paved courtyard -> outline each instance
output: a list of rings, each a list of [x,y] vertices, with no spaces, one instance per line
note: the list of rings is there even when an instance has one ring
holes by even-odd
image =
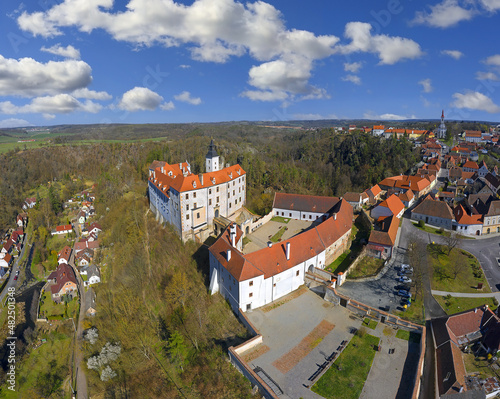
[[[280,228],[285,228],[286,230],[281,239],[286,240],[294,236],[311,227],[312,223],[313,222],[290,219],[288,223],[283,223],[274,221],[270,221],[259,228],[246,237],[251,241],[244,246],[243,251],[244,255],[266,247],[270,238],[278,232]]]
[[[263,344],[243,354],[252,369],[260,367],[283,392],[282,398],[322,398],[306,387],[310,384],[309,379],[344,340],[348,341],[352,338],[351,328],[361,328],[361,321],[343,307],[332,305],[311,291],[305,289],[303,294],[285,303],[266,312],[259,308],[245,314],[263,336]],[[418,360],[418,346],[411,348],[410,357],[406,356],[411,345],[406,341],[395,338],[395,331],[379,323],[375,331],[368,329],[369,334],[379,336],[382,340],[382,351],[377,353],[361,398],[410,398],[409,388],[416,370],[411,365]],[[403,371],[409,376],[409,381],[401,380]],[[389,354],[389,348],[395,349],[394,354]]]

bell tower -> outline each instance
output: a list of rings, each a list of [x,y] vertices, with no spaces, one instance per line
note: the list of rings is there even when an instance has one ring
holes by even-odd
[[[220,170],[220,161],[212,138],[209,148],[208,152],[206,156],[206,171],[207,173],[216,171]]]

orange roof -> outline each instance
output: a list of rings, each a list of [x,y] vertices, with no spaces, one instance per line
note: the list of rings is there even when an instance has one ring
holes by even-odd
[[[385,126],[383,125],[374,125],[373,128],[373,130],[384,130],[385,128]]]
[[[371,193],[374,197],[380,194],[382,190],[381,189],[378,184],[376,184],[370,189]]]
[[[383,222],[382,231],[372,230],[368,241],[370,243],[388,246],[394,246],[399,226],[400,219],[394,216],[384,218]]]
[[[173,188],[178,192],[185,192],[226,183],[246,174],[240,165],[235,165],[213,172],[196,175],[189,172],[187,163],[170,165],[166,163],[163,168],[163,173],[161,167],[155,169],[155,174],[149,177],[149,181],[156,186],[168,196],[167,192],[169,188]],[[202,175],[203,183],[202,185],[200,179]]]
[[[400,176],[395,176],[384,179],[382,182],[378,183],[383,186],[393,187],[407,190],[410,189],[415,192],[419,192],[425,189],[430,183],[428,179],[418,176],[414,176],[398,175]]]
[[[411,201],[414,197],[413,191],[410,189],[405,192],[400,194],[399,197],[401,201],[405,201],[407,202]]]
[[[454,208],[453,212],[457,223],[465,225],[472,225],[483,224],[483,219],[482,221],[483,216],[479,214],[471,215],[469,215],[461,204],[459,204]]]
[[[237,281],[244,281],[262,275],[265,279],[289,269],[321,253],[351,229],[352,223],[353,208],[345,200],[341,200],[335,207],[337,212],[326,220],[315,227],[310,229],[287,240],[245,255],[231,245],[229,226],[221,236],[209,249],[212,254]],[[287,243],[290,243],[290,260],[286,259],[285,249]],[[241,234],[241,230],[237,226],[237,242]],[[227,261],[227,250],[231,250],[231,259]]]
[[[390,210],[392,214],[397,216],[400,212],[404,210],[404,205],[401,201],[397,195],[393,194],[384,201],[377,206],[381,206],[386,207]]]
[[[70,224],[68,225],[64,225],[58,226],[56,227],[56,231],[63,231],[72,230],[72,225]]]
[[[466,138],[467,137],[481,137],[481,131],[465,131]]]
[[[475,169],[478,170],[479,168],[478,164],[476,162],[468,160],[462,167],[465,168]]]

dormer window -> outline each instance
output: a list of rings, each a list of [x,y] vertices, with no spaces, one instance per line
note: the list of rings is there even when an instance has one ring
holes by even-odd
[[[237,171],[238,175],[241,175],[241,171],[239,168]]]
[[[230,179],[234,178],[233,177],[232,172],[230,173],[229,174]]]
[[[193,181],[192,186],[193,184],[193,188],[196,188],[197,187],[196,182],[197,181]]]
[[[172,176],[173,175],[172,171],[169,171],[168,174],[168,176]]]
[[[212,184],[214,184],[215,186],[216,180],[215,178],[214,178],[212,178]]]

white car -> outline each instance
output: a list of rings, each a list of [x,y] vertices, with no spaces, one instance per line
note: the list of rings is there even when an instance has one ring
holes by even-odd
[[[412,281],[412,279],[406,276],[402,276],[397,279],[400,282],[407,283],[411,283]]]

